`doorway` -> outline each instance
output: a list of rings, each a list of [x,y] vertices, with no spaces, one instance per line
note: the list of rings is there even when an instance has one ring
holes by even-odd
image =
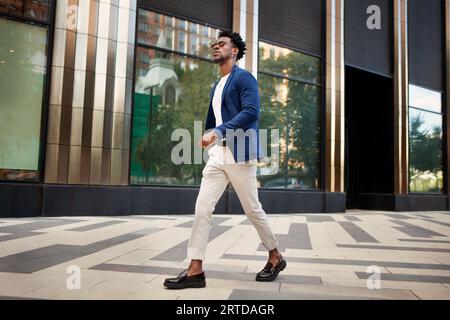
[[[363,195],[366,199],[371,194],[392,194],[394,187],[394,155],[393,86],[391,78],[355,68],[346,66],[345,73],[345,173],[346,204],[347,209],[361,208]]]

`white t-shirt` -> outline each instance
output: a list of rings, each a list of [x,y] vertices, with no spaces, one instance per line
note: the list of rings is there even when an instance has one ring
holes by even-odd
[[[223,123],[222,118],[221,112],[222,98],[223,89],[227,80],[229,76],[229,73],[221,78],[215,89],[215,90],[212,102],[213,110],[216,121],[216,127],[222,124]]]

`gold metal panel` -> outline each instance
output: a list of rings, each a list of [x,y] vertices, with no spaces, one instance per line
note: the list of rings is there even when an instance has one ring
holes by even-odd
[[[57,182],[58,152],[59,145],[55,144],[47,143],[46,147],[45,164],[45,175],[44,179],[45,183],[55,183]]]
[[[89,184],[90,182],[90,166],[91,152],[91,148],[87,147],[81,147],[80,168],[80,183],[83,184]]]
[[[70,144],[71,130],[72,108],[63,106],[61,108],[61,113],[59,127],[60,135],[59,144],[66,145],[68,146]]]
[[[112,148],[118,149],[122,149],[123,147],[123,140],[124,120],[124,114],[122,113],[114,113],[113,115],[112,136]]]
[[[90,2],[93,1],[80,0],[78,5],[77,24],[77,33],[86,35],[89,31],[90,6]]]
[[[324,186],[326,191],[333,192],[344,192],[344,151],[345,145],[344,114],[344,78],[345,72],[344,68],[343,55],[344,50],[343,43],[344,39],[343,28],[343,1],[337,0],[327,0],[326,27],[326,52],[327,52],[325,65],[326,69],[326,105],[325,120],[326,126],[325,130],[326,138],[326,142],[325,161],[326,165]]]
[[[133,79],[133,75],[134,59],[134,45],[128,45],[127,54],[127,70],[126,77],[129,79]]]
[[[114,102],[113,111],[116,112],[124,113],[125,111],[125,98],[126,82],[126,78],[117,77],[115,78],[114,93]]]
[[[62,101],[62,89],[63,81],[64,69],[60,67],[52,66],[52,74],[50,88],[50,104],[59,105],[61,105]]]
[[[135,35],[136,25],[137,15],[136,11],[132,10],[131,10],[129,14],[130,14],[129,22],[128,27],[128,40],[127,42],[132,45],[136,44],[135,43]]]
[[[66,33],[65,38],[65,50],[64,63],[64,67],[73,69],[75,64],[75,46],[76,34],[74,31],[66,30],[65,33]]]
[[[253,66],[253,59],[258,58],[258,57],[254,55],[258,53],[255,53],[253,49],[253,45],[254,41],[256,41],[253,37],[253,28],[254,18],[253,14],[247,11],[246,18],[246,33],[247,51],[245,55],[246,59],[245,60],[245,69],[253,73],[256,73],[256,70],[252,70]],[[248,10],[249,2],[251,1],[247,1],[247,8]],[[252,5],[253,7],[253,2]]]
[[[395,194],[408,194],[408,110],[408,69],[407,65],[408,61],[407,32],[407,0],[395,0],[394,5],[394,97],[394,190]]]
[[[110,184],[111,163],[111,149],[107,148],[103,148],[102,151],[102,159],[101,178],[101,184]]]
[[[92,147],[101,148],[102,148],[103,144],[103,135],[104,117],[104,113],[105,112],[101,111],[94,110],[93,114],[92,129]]]
[[[105,111],[112,112],[114,108],[114,96],[115,78],[112,76],[107,75],[106,82],[105,101]]]
[[[48,116],[47,137],[47,144],[58,144],[59,142],[59,134],[61,111],[61,107],[57,105],[50,105],[49,108]]]
[[[126,185],[128,184],[129,176],[129,150],[122,150],[122,170],[121,185]]]
[[[73,146],[81,146],[82,137],[83,119],[83,109],[81,108],[72,108],[71,122],[71,126],[70,145]]]
[[[108,62],[108,39],[98,38],[97,38],[96,59],[96,65],[95,72],[97,75],[100,74],[106,75]]]
[[[240,32],[240,23],[241,1],[239,0],[233,0],[233,12],[232,25],[233,31]]]
[[[61,143],[58,147],[57,172],[57,183],[60,183],[67,184],[68,180],[68,173],[69,151],[69,146],[67,145],[61,145]]]
[[[123,123],[123,149],[129,149],[130,147],[131,127],[131,115],[127,114],[124,114]]]
[[[90,168],[90,181],[89,179],[90,184],[100,184],[101,182],[101,176],[102,156],[102,148],[93,148],[91,149]]]
[[[87,41],[87,49],[86,64],[86,68],[85,66],[86,71],[95,73],[96,69],[96,64],[97,44],[97,38],[93,36],[89,35]]]
[[[127,65],[128,67],[127,56],[128,44],[126,43],[122,43],[118,42],[117,45],[116,49],[115,70],[115,76],[117,77],[121,77],[125,78],[127,75]]]
[[[85,84],[84,89],[85,87],[84,94],[84,103],[83,105],[84,109],[94,109],[94,104],[95,84],[95,74],[90,72],[86,72],[85,75]]]
[[[86,147],[90,148],[92,145],[92,137],[93,117],[93,110],[87,109],[83,109],[83,113],[82,134],[81,146]]]
[[[117,41],[118,26],[119,14],[119,10],[117,6],[113,5],[111,5],[110,8],[109,27],[109,34],[108,38],[112,40]]]
[[[120,149],[112,149],[111,152],[111,165],[110,180],[111,184],[116,185],[117,185],[121,184],[122,174],[122,150]]]
[[[132,80],[127,79],[126,82],[125,101],[125,113],[127,114],[131,114],[131,107],[133,94],[132,89]]]
[[[75,107],[79,108],[83,108],[84,104],[85,96],[86,71],[75,70],[74,75],[73,99],[72,106]]]
[[[117,42],[128,43],[129,29],[130,10],[126,8],[119,8],[118,19],[118,23]]]
[[[71,184],[79,184],[81,180],[80,174],[81,158],[81,147],[79,146],[70,146],[69,151],[69,160],[68,179],[68,183]]]
[[[67,6],[67,0],[59,0],[61,1],[56,1],[55,24],[55,28],[61,29],[65,29],[67,21],[67,12],[66,14]]]
[[[94,110],[102,110],[102,112],[105,108],[105,100],[106,80],[106,75],[100,74],[96,74],[95,77],[94,101]]]
[[[88,36],[85,34],[77,33],[76,38],[75,60],[74,68],[77,70],[86,70],[87,60],[88,40]]]
[[[103,148],[111,148],[112,146],[112,137],[113,117],[113,113],[111,112],[104,112],[103,132],[103,145],[102,143]]]
[[[108,3],[100,2],[99,3],[98,23],[97,36],[97,37],[105,39],[108,39],[109,35],[110,15],[110,7],[111,7]]]
[[[447,185],[450,185],[450,142],[449,144],[450,138],[448,138],[450,135],[450,82],[450,0],[445,0],[445,36],[446,40],[445,43],[446,53],[445,57],[446,71],[446,101],[442,102],[444,103],[443,109],[445,110],[446,117],[447,143],[447,147],[446,154],[447,154],[446,161],[446,165],[447,171],[446,177]],[[447,188],[447,193],[450,194],[450,188]]]
[[[61,105],[66,106],[72,106],[73,95],[74,75],[74,69],[68,68],[64,68],[63,71],[62,88]]]
[[[62,67],[64,66],[65,53],[66,47],[65,43],[66,41],[66,31],[65,29],[55,28],[54,33],[54,39],[53,50],[52,65]]]
[[[107,75],[113,76],[115,75],[116,59],[116,42],[112,40],[108,40],[108,48],[107,63],[107,67],[106,71]]]
[[[89,22],[88,31],[89,35],[94,36],[98,35],[97,34],[98,15],[99,5],[98,1],[89,1],[90,6],[89,11]]]

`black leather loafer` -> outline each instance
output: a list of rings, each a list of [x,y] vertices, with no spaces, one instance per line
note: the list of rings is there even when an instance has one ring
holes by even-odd
[[[169,278],[165,279],[164,286],[169,289],[175,289],[196,288],[204,288],[206,285],[205,276],[204,272],[191,276],[187,276],[188,272],[187,269],[182,272],[175,278]]]
[[[286,268],[287,264],[286,260],[282,257],[281,258],[278,264],[274,267],[273,266],[271,262],[267,262],[263,270],[258,273],[257,273],[255,281],[272,281],[276,279],[279,273],[280,272]]]

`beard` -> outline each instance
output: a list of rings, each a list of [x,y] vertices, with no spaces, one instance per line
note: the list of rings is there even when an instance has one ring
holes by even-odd
[[[219,54],[220,55],[213,56],[213,59],[214,63],[219,63],[219,64],[225,61],[225,59],[223,55]]]

